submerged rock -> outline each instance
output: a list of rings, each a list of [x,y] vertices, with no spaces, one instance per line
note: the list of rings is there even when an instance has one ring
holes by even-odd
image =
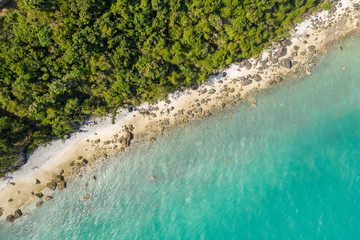
[[[43,201],[40,201],[36,203],[36,207],[39,207],[43,205]]]
[[[83,196],[82,200],[84,201],[88,201],[91,196],[90,194],[85,194],[87,195]]]
[[[12,223],[15,221],[15,217],[13,215],[9,215],[6,217],[6,221]]]
[[[53,199],[53,197],[48,195],[45,197],[46,202],[47,201],[49,201]]]

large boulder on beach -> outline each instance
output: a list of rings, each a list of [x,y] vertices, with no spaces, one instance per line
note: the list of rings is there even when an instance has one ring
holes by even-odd
[[[243,87],[244,86],[248,85],[252,83],[252,80],[248,79],[245,79],[242,83]]]
[[[214,89],[210,89],[208,92],[208,94],[213,94],[217,91]]]
[[[21,210],[19,209],[17,209],[14,214],[15,219],[17,219],[21,217],[23,215]]]
[[[284,67],[285,67],[289,69],[293,68],[292,67],[292,63],[291,59],[287,58],[288,59],[284,59]]]
[[[43,194],[41,193],[35,193],[35,196],[39,198],[42,198],[43,196]]]
[[[283,41],[282,44],[286,46],[291,46],[292,45],[292,41],[289,39],[287,39]]]
[[[6,221],[12,223],[16,220],[15,219],[14,215],[9,215],[6,217]]]
[[[279,58],[285,56],[287,53],[287,48],[284,47],[284,48],[279,49],[274,55],[275,58]]]
[[[257,75],[254,76],[254,80],[258,82],[262,80],[261,76],[257,74]]]
[[[3,209],[4,208],[0,207],[0,218],[3,214]]]
[[[250,70],[252,68],[252,64],[248,61],[246,61],[245,65],[246,69]]]

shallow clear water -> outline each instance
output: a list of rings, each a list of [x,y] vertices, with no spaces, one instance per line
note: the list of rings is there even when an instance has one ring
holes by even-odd
[[[285,83],[257,97],[258,107],[254,110],[245,104],[223,113],[179,129],[160,139],[154,144],[146,143],[97,170],[97,183],[89,181],[89,175],[72,183],[68,189],[56,195],[54,199],[35,211],[31,217],[25,217],[12,224],[0,222],[0,239],[360,239],[360,57],[359,35],[343,43],[344,49],[340,54],[336,48],[323,56],[312,75],[303,80],[297,80],[293,83]],[[79,200],[88,192],[93,195],[87,203]],[[88,191],[81,188],[85,182],[89,183]],[[151,180],[151,176],[157,176],[157,181]],[[346,71],[341,70],[346,65]]]

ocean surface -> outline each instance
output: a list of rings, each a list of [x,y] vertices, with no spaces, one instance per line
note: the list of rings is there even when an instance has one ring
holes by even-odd
[[[32,212],[32,217],[23,217],[12,224],[0,222],[0,239],[217,239],[360,239],[360,36],[355,36],[341,43],[343,50],[341,54],[336,46],[321,58],[312,74],[304,79],[289,80],[256,96],[257,108],[250,108],[247,102],[206,119],[178,128],[154,143],[144,143],[98,167],[96,183],[90,180],[91,173],[71,183],[65,191],[57,193],[54,199]],[[88,202],[82,202],[80,198],[88,193],[92,194]],[[89,189],[83,189],[83,183],[89,183]]]

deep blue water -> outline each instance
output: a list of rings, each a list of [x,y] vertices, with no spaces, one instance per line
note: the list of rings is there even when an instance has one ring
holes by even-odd
[[[322,57],[312,75],[302,80],[289,81],[257,96],[258,107],[252,110],[247,103],[237,106],[233,109],[173,131],[169,135],[159,139],[155,144],[145,143],[98,168],[96,184],[87,176],[74,182],[64,191],[35,211],[31,217],[25,217],[12,224],[0,222],[0,239],[298,239],[360,239],[360,57],[359,35],[342,42],[343,50],[342,54],[335,48]],[[85,203],[79,200],[88,192],[93,196]],[[81,188],[86,181],[89,185],[88,191]],[[150,176],[157,176],[157,181],[152,180]],[[346,65],[346,71],[341,70]]]

